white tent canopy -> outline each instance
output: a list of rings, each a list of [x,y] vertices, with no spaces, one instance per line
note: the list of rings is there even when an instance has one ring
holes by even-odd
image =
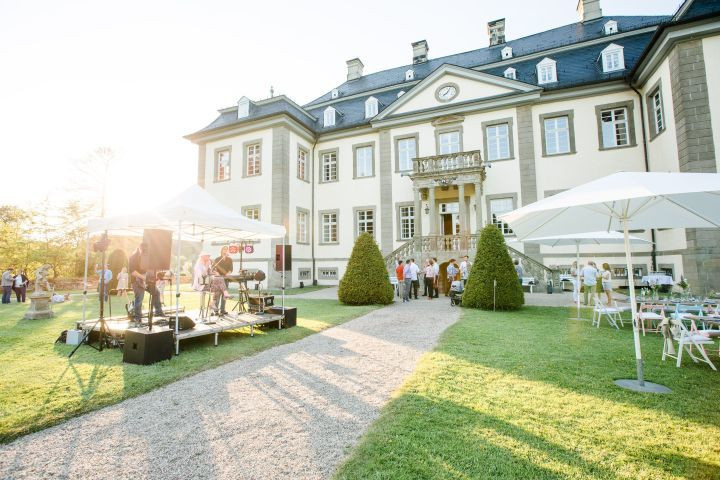
[[[182,239],[188,241],[234,241],[279,238],[285,236],[285,227],[249,219],[223,204],[204,189],[197,185],[193,185],[172,199],[158,206],[133,213],[104,218],[89,219],[88,224],[88,232],[92,234],[104,231],[112,231],[118,234],[141,234],[143,229],[163,229],[176,232],[182,227]]]

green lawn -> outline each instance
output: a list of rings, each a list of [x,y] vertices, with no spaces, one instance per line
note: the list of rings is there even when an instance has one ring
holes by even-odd
[[[302,288],[296,287],[290,288],[286,288],[285,291],[286,296],[290,295],[294,295],[312,292],[329,288],[331,287],[327,285],[308,285]],[[271,289],[269,292],[275,295],[281,295],[281,289]]]
[[[620,332],[604,326],[597,330],[588,323],[568,320],[569,312],[559,308],[528,307],[517,313],[464,311],[460,321],[446,331],[435,351],[425,355],[413,375],[398,392],[337,474],[337,479],[476,479],[481,478],[504,479],[608,478],[645,479],[681,478],[720,479],[720,373],[686,359],[678,370],[673,362],[661,363],[662,339],[651,334],[641,340],[646,362],[646,378],[672,388],[672,395],[639,394],[615,387],[613,379],[635,377],[632,335],[629,326]],[[712,357],[720,364],[715,346]]]
[[[81,300],[55,306],[56,319],[30,321],[21,319],[28,305],[14,303],[0,306],[0,362],[2,374],[0,378],[0,442],[7,442],[21,435],[44,428],[80,414],[141,394],[189,375],[277,345],[291,342],[366,313],[377,307],[362,307],[344,306],[333,300],[317,300],[287,299],[286,304],[298,307],[298,327],[282,330],[270,329],[265,332],[257,330],[254,337],[250,338],[248,329],[220,334],[219,347],[213,347],[212,336],[188,340],[181,342],[181,355],[170,360],[149,366],[123,364],[121,351],[116,349],[100,352],[83,345],[69,361],[67,356],[73,347],[53,343],[62,330],[72,328],[81,311]],[[191,309],[197,301],[197,295],[183,295],[183,302]],[[91,314],[97,315],[97,297],[88,302]]]

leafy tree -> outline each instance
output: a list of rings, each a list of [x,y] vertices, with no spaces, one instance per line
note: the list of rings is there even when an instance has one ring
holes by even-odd
[[[478,241],[476,258],[473,264],[462,299],[462,305],[466,307],[486,309],[493,309],[494,304],[497,309],[506,310],[517,310],[524,304],[524,294],[511,258],[507,250],[503,235],[495,225],[489,224],[482,230]],[[496,281],[496,287],[494,293],[493,282]]]
[[[351,305],[390,304],[393,300],[393,290],[383,258],[373,236],[367,233],[362,233],[356,240],[355,244],[348,263],[346,271],[340,282],[338,293],[339,300],[343,303]]]

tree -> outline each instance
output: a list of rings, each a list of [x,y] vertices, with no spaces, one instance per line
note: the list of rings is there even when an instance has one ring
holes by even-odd
[[[520,308],[524,303],[524,294],[511,258],[507,250],[503,235],[495,225],[489,224],[482,230],[478,241],[476,258],[471,270],[462,299],[462,305],[466,307],[488,309],[515,310]],[[494,280],[497,284],[494,290]]]
[[[350,305],[389,304],[393,301],[393,290],[383,258],[373,237],[368,233],[362,233],[356,240],[344,275],[339,284],[338,297],[342,303]]]

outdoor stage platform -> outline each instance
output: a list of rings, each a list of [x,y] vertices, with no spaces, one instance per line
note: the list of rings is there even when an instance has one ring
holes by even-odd
[[[191,329],[181,330],[174,335],[175,353],[179,355],[179,344],[181,340],[202,336],[214,335],[214,343],[217,347],[220,332],[250,327],[250,336],[254,336],[254,330],[256,326],[277,322],[278,328],[282,328],[284,315],[264,313],[260,314],[242,313],[232,313],[221,316],[212,316],[205,322],[196,321],[195,327]],[[125,333],[131,326],[131,321],[126,317],[113,317],[105,320],[105,324],[112,334],[120,338],[124,338]],[[100,325],[97,319],[76,322],[76,329],[99,331]],[[168,317],[157,317],[153,319],[153,328],[168,327],[168,319],[174,319],[174,308],[172,312],[168,308],[165,312]],[[186,315],[192,318],[198,318],[200,311],[194,311]],[[142,318],[142,328],[147,328],[147,316]],[[182,306],[179,311],[185,312]]]

